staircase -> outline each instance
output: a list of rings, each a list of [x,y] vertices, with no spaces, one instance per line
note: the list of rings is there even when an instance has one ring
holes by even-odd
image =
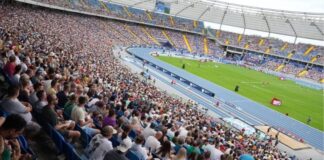
[[[260,46],[262,46],[264,44],[264,40],[265,39],[261,38],[258,44]]]
[[[195,20],[194,19],[193,24],[194,28],[197,28],[198,24],[199,23]]]
[[[324,78],[323,78],[319,80],[320,83],[324,83]]]
[[[187,47],[188,50],[191,54],[192,50],[192,49],[186,35],[184,34],[183,33],[183,38]]]
[[[216,38],[219,38],[221,34],[221,31],[216,31]]]
[[[151,12],[145,11],[146,14],[149,20],[152,21],[153,19],[150,13]]]
[[[309,72],[305,69],[301,71],[297,74],[297,77],[303,77],[304,76]]]
[[[130,19],[132,16],[132,14],[131,14],[126,6],[123,6],[123,8],[125,12],[128,16]]]
[[[103,6],[103,7],[107,13],[110,13],[110,10],[109,9],[104,2],[99,0],[99,4],[100,2],[101,6]]]
[[[175,43],[174,43],[170,37],[168,35],[166,31],[162,31],[162,33],[165,37],[172,45],[174,47],[176,47]]]
[[[203,39],[204,43],[204,53],[207,54],[209,53],[208,43],[208,39],[206,37]]]
[[[125,23],[124,27],[135,39],[139,40],[139,42],[143,41],[144,42],[147,44],[148,44],[146,41],[140,38],[130,29],[129,28]]]
[[[314,46],[310,46],[304,53],[304,56],[307,56],[310,52],[314,50],[315,47]]]
[[[239,34],[238,39],[237,37],[237,42],[240,43],[242,39],[242,34]]]
[[[311,58],[310,63],[313,63],[318,59],[317,56],[315,56]]]
[[[289,53],[287,56],[288,60],[289,59],[294,55],[293,53]]]
[[[86,3],[82,0],[79,0],[81,4],[83,7],[87,7]]]
[[[170,21],[171,26],[174,26],[175,24],[174,20],[172,16],[168,16],[171,18],[169,19]]]
[[[229,45],[230,44],[230,40],[228,39],[226,39],[225,44],[225,45]]]
[[[247,44],[249,43],[245,44],[244,49],[249,49],[249,44]]]
[[[279,72],[280,71],[284,68],[285,64],[282,64],[278,66],[275,70],[275,71]]]
[[[288,43],[286,41],[284,44],[280,49],[280,51],[284,51],[288,46]]]
[[[161,44],[157,41],[155,37],[148,32],[145,27],[142,27],[143,32],[152,40],[152,42],[156,43],[155,44],[160,46]]]

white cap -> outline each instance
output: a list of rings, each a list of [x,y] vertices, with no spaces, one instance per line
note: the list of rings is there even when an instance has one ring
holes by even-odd
[[[117,150],[121,151],[122,152],[127,152],[129,148],[130,149],[132,146],[132,142],[130,138],[128,137],[123,140],[122,141],[118,147],[117,145]]]

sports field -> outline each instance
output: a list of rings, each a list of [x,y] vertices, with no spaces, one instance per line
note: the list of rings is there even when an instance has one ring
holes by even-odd
[[[194,74],[230,90],[233,90],[236,85],[240,85],[240,89],[238,93],[246,97],[262,104],[272,109],[282,113],[289,113],[289,116],[294,118],[304,123],[305,123],[310,115],[311,119],[310,125],[323,131],[324,130],[323,123],[323,112],[324,108],[323,103],[323,90],[318,90],[312,89],[295,84],[293,81],[287,80],[281,80],[277,77],[260,72],[233,65],[225,64],[220,64],[211,62],[203,63],[199,66],[199,62],[195,60],[191,60],[169,57],[160,56],[159,59],[182,69],[183,62],[186,64],[186,70]],[[273,106],[269,103],[273,97],[281,99],[283,104],[280,106]]]

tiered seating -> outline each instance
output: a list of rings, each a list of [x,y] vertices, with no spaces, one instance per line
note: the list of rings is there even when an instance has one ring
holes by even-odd
[[[162,30],[162,33],[167,40],[173,45],[171,46],[177,47],[174,42],[168,34],[167,31]]]
[[[32,103],[29,97],[37,96],[36,102],[42,105],[33,112],[34,116],[53,140],[57,148],[69,160],[81,160],[84,154],[79,154],[58,130],[39,119],[37,109],[47,109],[51,112],[50,116],[58,118],[61,123],[65,122],[62,118],[61,106],[57,105],[56,99],[64,105],[64,114],[71,108],[77,124],[75,129],[81,133],[82,152],[87,147],[91,138],[84,129],[85,127],[98,129],[107,126],[114,127],[118,133],[113,135],[109,140],[114,148],[118,149],[118,145],[126,147],[127,158],[136,157],[136,152],[128,151],[130,147],[123,141],[129,138],[133,145],[134,138],[142,134],[146,142],[155,138],[157,143],[163,140],[162,146],[169,149],[166,157],[159,153],[161,147],[157,146],[153,152],[153,157],[170,158],[185,149],[185,156],[196,160],[203,156],[208,156],[208,151],[229,156],[226,150],[231,150],[233,159],[238,159],[242,153],[251,153],[258,159],[263,159],[263,151],[269,153],[275,159],[288,159],[289,155],[281,153],[272,143],[263,143],[269,139],[258,139],[256,135],[248,135],[243,131],[238,131],[223,125],[222,121],[197,111],[198,105],[191,101],[184,102],[160,91],[150,83],[146,83],[122,64],[111,50],[116,47],[116,53],[121,52],[118,46],[129,46],[135,38],[142,43],[146,40],[149,45],[154,45],[142,31],[142,26],[118,22],[75,14],[66,14],[60,11],[48,10],[41,8],[13,4],[12,6],[1,5],[2,15],[0,22],[2,28],[0,38],[4,45],[0,48],[3,58],[12,60],[4,64],[6,67],[1,66],[4,70],[4,74],[11,83],[18,77],[19,82],[29,87],[16,89],[22,95],[27,94],[27,103],[22,104],[28,107],[28,103]],[[195,50],[202,50],[203,37],[195,35],[187,35],[185,39],[182,32],[166,31],[168,36],[179,46],[179,50],[187,47],[183,40],[191,41],[196,38],[200,45]],[[12,68],[16,69],[18,63],[15,58],[20,59],[20,64],[26,66],[26,70],[16,73],[12,73]],[[222,55],[221,51],[216,44],[209,41],[210,49],[215,51],[217,55]],[[153,35],[163,30],[147,28],[147,32]],[[292,63],[284,69],[305,68]],[[83,96],[86,105],[73,99],[82,99]],[[18,103],[24,102],[24,97],[18,97]],[[114,8],[110,5],[109,11],[113,12]],[[46,112],[42,112],[42,118],[46,117]],[[152,148],[146,143],[146,149]],[[283,63],[277,60],[274,64]],[[293,69],[286,72],[295,72]],[[255,150],[258,146],[261,150]],[[21,45],[25,48],[16,47]],[[68,114],[63,117],[68,118]],[[110,150],[106,154],[114,151]]]
[[[160,46],[161,45],[158,40],[153,36],[155,35],[153,35],[147,31],[148,30],[144,27],[142,27],[143,32],[147,35],[148,38],[149,36],[150,40],[150,41],[154,42],[156,45]]]
[[[102,1],[94,0],[71,0],[71,4],[69,1],[64,1],[60,0],[56,2],[47,0],[35,0],[37,1],[64,7],[69,8],[102,14],[112,16],[140,21],[143,22],[150,23],[172,27],[176,27],[176,28],[188,30],[190,31],[201,32],[204,27],[204,23],[200,21],[195,22],[195,21],[183,18],[169,16],[164,14],[150,12],[126,6],[122,6],[120,5]]]
[[[187,37],[184,33],[182,36],[183,36],[183,40],[186,45],[187,49],[190,53],[193,52],[193,51]]]
[[[132,33],[133,33],[133,35],[137,37],[143,41],[147,44],[154,44],[153,40],[152,42],[151,39],[143,32],[143,28],[139,26],[135,25],[133,25],[129,27],[128,31]]]

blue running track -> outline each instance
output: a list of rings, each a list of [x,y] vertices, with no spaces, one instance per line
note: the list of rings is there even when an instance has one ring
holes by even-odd
[[[207,88],[218,96],[217,97],[223,101],[229,102],[235,105],[237,107],[230,106],[223,104],[219,107],[215,107],[213,103],[215,99],[206,95],[199,91],[188,87],[188,88],[182,86],[189,86],[179,81],[176,83],[180,83],[182,85],[173,85],[174,88],[217,114],[218,116],[223,117],[230,117],[228,116],[236,117],[246,122],[251,125],[266,125],[273,126],[281,128],[285,128],[285,130],[292,133],[305,140],[309,144],[318,149],[324,152],[324,133],[321,131],[282,114],[276,111],[272,110],[265,106],[233,92],[218,85],[201,78],[183,70],[161,61],[153,57],[149,53],[155,51],[159,51],[159,49],[147,48],[129,48],[128,51],[134,55],[154,64],[158,66],[174,73],[186,79],[189,79],[196,84],[200,84],[200,87]],[[149,67],[155,71],[150,73],[155,77],[159,78],[162,82],[169,83],[171,82],[165,79],[158,75],[158,74],[162,75],[166,77],[172,78],[172,77],[152,67]],[[138,65],[139,67],[143,67],[139,64],[135,62],[132,64]],[[196,94],[192,94],[193,91]]]

